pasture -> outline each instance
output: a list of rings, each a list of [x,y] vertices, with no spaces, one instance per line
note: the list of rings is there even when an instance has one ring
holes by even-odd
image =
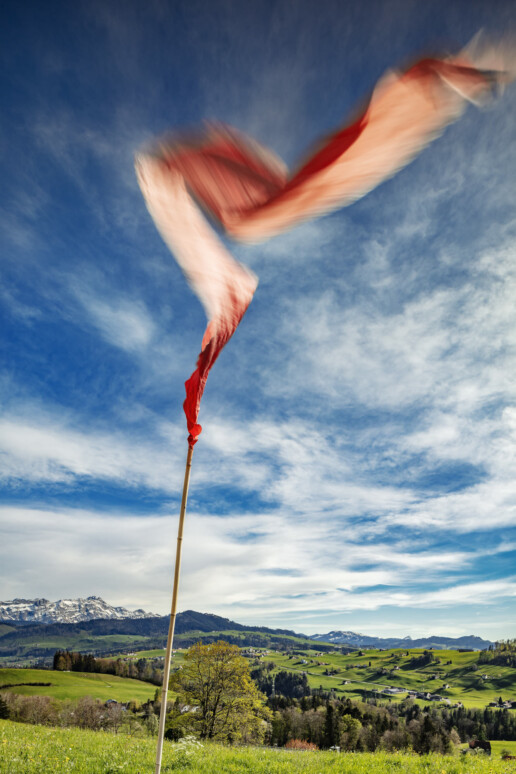
[[[449,700],[452,705],[461,701],[466,708],[483,708],[492,701],[498,701],[499,697],[516,700],[516,669],[490,665],[478,665],[479,652],[462,652],[450,650],[431,651],[436,661],[425,666],[417,665],[416,660],[424,654],[423,649],[370,650],[345,654],[338,652],[319,652],[316,646],[307,650],[296,650],[295,656],[285,651],[243,648],[242,652],[247,653],[250,662],[273,663],[275,672],[283,670],[299,673],[305,672],[311,688],[335,692],[336,697],[362,700],[378,692],[378,699],[397,701],[406,698],[408,690],[438,694]],[[130,658],[153,658],[165,656],[164,648],[133,653]],[[185,650],[177,649],[173,655],[172,668],[183,664]],[[389,696],[381,693],[386,687],[398,687],[406,691]],[[417,699],[418,704],[427,707],[431,702]],[[334,672],[328,676],[327,671]]]
[[[103,674],[30,669],[0,669],[0,693],[8,691],[21,695],[30,695],[49,696],[58,700],[75,699],[88,696],[105,701],[112,699],[121,702],[137,701],[141,703],[153,698],[156,690],[155,686],[138,680]],[[20,683],[50,683],[50,685],[16,685]]]
[[[306,672],[310,688],[321,688],[326,691],[334,690],[337,696],[362,699],[376,691],[380,693],[387,687],[397,687],[407,691],[390,696],[393,701],[405,698],[408,690],[438,694],[448,699],[451,703],[462,702],[466,708],[483,707],[499,698],[516,700],[516,669],[490,665],[478,665],[479,652],[462,652],[448,650],[432,651],[435,661],[427,665],[419,665],[416,660],[423,655],[423,649],[396,649],[387,651],[375,650],[362,651],[344,655],[336,652],[322,653],[313,650],[299,651],[293,656],[285,652],[263,651],[259,654],[260,662],[274,662],[275,671],[283,669],[295,672]],[[421,701],[425,706],[429,702]]]

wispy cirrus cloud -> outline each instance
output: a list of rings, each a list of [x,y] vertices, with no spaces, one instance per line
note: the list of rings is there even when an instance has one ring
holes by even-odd
[[[11,416],[0,421],[0,447],[3,459],[1,479],[13,485],[23,482],[59,482],[73,486],[78,479],[92,479],[98,481],[108,481],[128,487],[141,487],[156,488],[166,492],[175,491],[180,483],[176,457],[169,446],[154,439],[154,445],[128,434],[83,428],[79,429],[68,426],[56,417],[34,418]]]
[[[110,343],[124,350],[142,350],[150,344],[154,333],[154,324],[143,304],[137,302],[119,299],[118,303],[114,301],[91,296],[79,290],[78,297],[92,322],[98,329],[103,337]]]
[[[186,527],[186,538],[196,535],[195,540],[185,540],[183,598],[185,607],[208,610],[250,621],[267,620],[267,609],[273,604],[277,616],[300,616],[306,630],[315,631],[323,610],[346,612],[380,610],[394,606],[410,610],[451,608],[458,603],[465,606],[487,605],[494,599],[513,598],[516,593],[516,580],[510,577],[480,582],[454,583],[443,589],[435,585],[436,578],[429,570],[437,570],[443,560],[457,569],[486,555],[472,551],[438,556],[430,551],[421,550],[417,553],[418,561],[407,562],[406,552],[387,545],[372,545],[370,558],[377,562],[376,567],[359,568],[352,553],[343,551],[339,565],[328,560],[325,549],[329,542],[342,539],[331,524],[316,523],[314,535],[298,529],[297,525],[279,513],[267,516],[254,514],[238,515],[225,519],[211,517],[190,511]],[[2,565],[12,570],[24,555],[30,562],[30,577],[48,577],[45,594],[57,596],[66,576],[70,595],[79,595],[89,579],[102,576],[103,593],[116,604],[143,605],[152,595],[155,612],[165,611],[168,606],[168,582],[170,574],[170,548],[175,538],[176,515],[155,517],[61,508],[51,510],[5,506],[0,509],[2,525]],[[15,572],[9,574],[8,596],[19,596],[21,589]],[[135,595],[131,579],[135,572],[139,576],[139,590]],[[258,526],[261,535],[251,541],[248,536]]]
[[[508,637],[507,621],[514,619],[514,573],[510,565],[515,539],[515,297],[514,206],[516,91],[508,89],[503,99],[480,111],[473,108],[402,172],[355,205],[262,245],[229,247],[260,276],[260,286],[245,319],[210,376],[200,418],[205,430],[196,449],[192,482],[181,606],[214,611],[251,623],[337,628],[410,633],[476,630]],[[349,116],[386,69],[422,52],[457,51],[484,23],[500,34],[515,24],[512,5],[464,10],[455,0],[429,10],[407,3],[346,8],[329,0],[320,5],[280,3],[266,10],[258,1],[239,6],[219,0],[212,7],[195,0],[179,13],[158,1],[141,10],[130,2],[122,16],[110,2],[68,9],[64,28],[35,12],[26,15],[5,54],[12,80],[6,103],[0,228],[4,239],[3,268],[8,277],[2,295],[8,339],[0,388],[5,407],[0,425],[3,485],[2,596],[75,596],[97,593],[114,602],[166,612],[176,513],[184,461],[183,382],[193,368],[206,321],[147,214],[133,172],[133,151],[170,127],[197,124],[206,116],[235,124],[295,164],[311,144]]]

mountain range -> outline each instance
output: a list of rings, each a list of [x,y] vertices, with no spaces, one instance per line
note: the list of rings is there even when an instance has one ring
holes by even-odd
[[[85,598],[60,600],[53,602],[43,599],[16,599],[0,603],[0,623],[23,628],[30,634],[29,629],[50,635],[59,633],[54,627],[63,625],[63,630],[71,632],[67,625],[90,624],[91,635],[130,634],[145,636],[162,636],[168,629],[168,618],[139,609],[135,611],[109,605],[99,597],[92,596]],[[266,627],[246,626],[219,616],[191,611],[179,613],[176,623],[176,634],[191,632],[251,632],[279,637],[300,637],[317,641],[323,644],[331,644],[349,649],[394,648],[472,649],[481,650],[489,647],[492,643],[475,635],[468,635],[457,638],[433,636],[414,639],[410,637],[386,638],[365,635],[349,631],[331,631],[325,634],[303,635],[287,629],[271,629]],[[16,636],[14,632],[2,638],[3,645]],[[91,622],[95,622],[93,630]]]
[[[0,621],[22,624],[37,623],[43,624],[58,623],[76,623],[100,619],[118,620],[125,619],[137,619],[159,617],[155,614],[146,612],[141,609],[130,611],[122,607],[113,607],[97,596],[90,596],[86,598],[70,599],[63,599],[53,602],[43,598],[30,600],[17,598],[6,602],[0,602]]]
[[[353,648],[362,648],[366,649],[379,648],[387,649],[396,648],[405,648],[409,649],[416,648],[451,649],[467,649],[482,650],[488,648],[493,642],[485,640],[475,635],[467,635],[455,638],[434,635],[413,639],[409,635],[402,638],[384,638],[360,634],[349,631],[330,631],[330,633],[310,635],[311,639],[326,643],[333,643],[340,646],[347,645]]]

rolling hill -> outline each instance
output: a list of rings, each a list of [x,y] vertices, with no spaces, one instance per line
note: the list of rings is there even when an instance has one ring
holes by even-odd
[[[45,623],[45,615],[26,614],[19,620],[21,613],[11,614],[11,620],[0,620],[0,666],[31,665],[39,661],[47,664],[57,648],[92,653],[97,656],[140,650],[160,649],[165,646],[169,620],[168,616],[157,616],[140,611],[135,612],[136,617],[127,617],[123,608],[113,608],[97,597],[90,597],[91,604],[79,606],[79,614],[87,615],[87,620]],[[379,638],[348,632],[333,631],[325,635],[306,636],[287,629],[275,629],[257,626],[247,626],[217,615],[188,610],[177,615],[175,642],[178,647],[187,647],[199,640],[207,642],[223,637],[226,641],[243,647],[248,646],[267,648],[315,647],[322,651],[337,650],[344,653],[363,648],[423,647],[438,649],[486,649],[491,643],[473,635],[454,639],[437,636],[412,640],[411,638]],[[110,617],[90,618],[98,614],[103,615],[103,609],[108,609]],[[82,600],[69,600],[76,603]],[[35,600],[42,603],[47,600]]]
[[[75,623],[29,624],[18,625],[12,622],[3,627],[4,633],[0,632],[0,666],[28,665],[40,661],[48,664],[56,650],[65,649],[92,653],[96,656],[165,647],[170,618],[166,616],[136,619],[106,620],[102,619]],[[199,640],[212,641],[222,637],[231,643],[243,646],[268,647],[310,647],[310,640],[289,630],[263,627],[247,627],[219,616],[191,611],[185,611],[177,615],[175,643],[181,647],[187,647]],[[332,645],[322,643],[316,647],[328,650],[333,649]]]
[[[67,672],[33,669],[0,669],[0,690],[4,693],[8,691],[20,695],[26,695],[49,696],[58,700],[75,699],[88,696],[104,701],[111,699],[121,702],[138,701],[142,703],[153,698],[156,690],[155,686],[139,680],[98,673]]]
[[[282,670],[305,673],[311,688],[335,692],[335,696],[346,696],[357,699],[365,699],[375,696],[380,699],[394,701],[407,698],[409,691],[441,698],[422,698],[415,696],[415,700],[425,705],[444,703],[452,705],[460,702],[466,707],[483,707],[500,698],[516,703],[516,668],[491,664],[478,664],[479,652],[460,652],[456,650],[426,651],[419,649],[372,650],[344,654],[335,652],[318,655],[313,651],[296,651],[296,655],[284,653],[268,653],[263,660],[274,665],[273,673]],[[516,711],[516,706],[509,711]]]

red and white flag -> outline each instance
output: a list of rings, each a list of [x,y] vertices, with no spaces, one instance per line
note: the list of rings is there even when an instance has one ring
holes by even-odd
[[[233,129],[222,125],[211,125],[184,138],[160,142],[151,154],[139,154],[136,160],[137,176],[149,210],[163,238],[174,254],[194,291],[203,303],[209,320],[196,369],[186,384],[185,410],[191,447],[195,444],[202,427],[197,422],[201,398],[209,371],[222,349],[236,329],[254,294],[258,279],[246,268],[232,258],[198,209],[196,202],[208,211],[233,238],[246,241],[259,241],[281,233],[307,219],[318,216],[354,202],[405,165],[465,109],[467,101],[479,102],[496,86],[512,79],[498,64],[491,69],[477,69],[463,56],[452,59],[423,59],[403,73],[388,73],[376,86],[366,108],[358,119],[321,143],[294,175],[289,177],[285,166],[272,152]],[[496,61],[497,51],[487,52],[487,60]]]

